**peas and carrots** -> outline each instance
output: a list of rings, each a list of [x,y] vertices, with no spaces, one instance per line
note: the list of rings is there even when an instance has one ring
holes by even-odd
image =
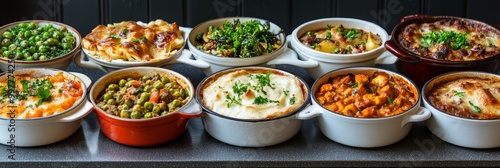
[[[97,105],[108,113],[122,118],[141,119],[152,118],[165,115],[177,110],[185,104],[189,98],[189,94],[185,94],[187,90],[174,81],[165,76],[160,76],[158,73],[150,76],[143,76],[139,78],[134,78],[122,79],[115,83],[108,84],[103,94],[97,99]]]

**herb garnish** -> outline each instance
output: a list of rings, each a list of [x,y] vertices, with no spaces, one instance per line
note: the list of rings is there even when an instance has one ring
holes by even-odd
[[[141,42],[137,39],[134,39],[134,42],[138,44]]]
[[[469,105],[472,106],[475,112],[480,113],[481,111],[481,110],[478,106],[474,105],[471,101],[468,101]]]
[[[238,105],[242,105],[241,103],[241,99],[234,97],[236,96],[231,97],[228,95],[226,95],[226,99],[225,102],[227,102],[227,106],[228,108],[231,107],[231,104],[234,103]]]
[[[454,96],[463,97],[465,93],[466,92],[459,92],[455,90],[453,90],[454,94]]]
[[[330,39],[332,35],[331,36],[331,32],[327,32],[326,37],[325,35],[325,39]]]
[[[285,96],[288,96],[289,92],[289,90],[287,90],[283,89],[283,92]]]
[[[394,104],[393,100],[389,97],[387,97],[387,101],[392,105],[394,105]]]
[[[110,37],[111,38],[115,39],[119,39],[120,37],[119,36],[115,34],[111,34]]]
[[[232,87],[233,91],[233,92],[239,96],[240,96],[247,91],[248,87],[249,84],[242,84],[241,82],[237,81],[237,83],[236,81]]]
[[[295,104],[296,98],[294,93],[291,98],[289,100],[290,104],[293,104],[291,105]]]
[[[253,104],[257,104],[261,105],[259,104],[275,103],[279,103],[279,101],[275,100],[270,100],[267,98],[260,96],[259,96],[255,98]]]
[[[422,43],[421,45],[426,48],[433,46],[435,44],[449,44],[454,50],[463,49],[468,49],[469,47],[469,43],[467,40],[467,34],[465,33],[458,33],[454,31],[445,31],[441,30],[440,32],[430,31],[432,32],[423,35],[422,38]]]

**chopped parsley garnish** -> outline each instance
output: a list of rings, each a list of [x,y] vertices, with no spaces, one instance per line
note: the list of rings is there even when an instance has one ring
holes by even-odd
[[[339,52],[339,48],[336,48],[332,51],[335,53]]]
[[[311,31],[309,31],[305,34],[308,36],[311,36],[312,35]]]
[[[445,31],[441,30],[440,32],[430,31],[432,32],[423,35],[422,38],[422,43],[421,45],[426,48],[430,47],[436,44],[449,44],[454,50],[463,49],[468,49],[469,47],[469,43],[467,39],[467,34],[465,33],[458,33],[454,31]]]
[[[331,36],[331,32],[327,32],[326,37],[325,35],[325,39],[330,39],[332,35]]]
[[[275,100],[270,100],[267,98],[260,96],[259,96],[255,98],[253,104],[257,104],[262,105],[260,104],[275,103],[279,103],[279,101]]]
[[[283,92],[285,96],[288,96],[289,92],[289,90],[287,90],[283,89]]]
[[[329,24],[327,24],[327,30],[331,30],[332,26]]]
[[[111,38],[115,39],[119,39],[120,37],[119,36],[115,34],[111,34],[110,37]]]
[[[126,37],[129,31],[128,29],[123,29],[122,32],[123,36]]]
[[[455,90],[453,90],[454,94],[454,96],[463,97],[465,93],[466,92],[459,92]]]
[[[143,42],[147,42],[147,38],[144,36],[142,36],[141,39]]]
[[[228,95],[226,95],[226,99],[225,101],[227,104],[228,109],[229,108],[229,106],[230,108],[233,103],[238,105],[242,105],[241,103],[241,99],[234,97],[236,96],[231,97]]]
[[[348,31],[344,36],[346,39],[354,40],[354,39],[359,32],[357,29],[352,29]]]
[[[64,91],[61,89],[59,89],[58,92],[61,93]]]
[[[137,51],[139,51],[139,48],[138,50],[137,46],[134,45],[133,48]]]
[[[353,83],[355,84],[352,84],[351,88],[357,88],[358,87],[358,83],[356,82]]]
[[[237,81],[237,83],[236,81],[232,87],[233,91],[233,92],[239,96],[243,94],[247,91],[249,85],[247,84],[242,84],[241,82]]]
[[[290,99],[289,98],[289,103],[293,105],[294,103],[295,105],[296,98],[294,93]]]
[[[265,94],[266,96],[267,94],[267,92],[262,89],[266,86],[268,86],[273,89],[275,89],[276,88],[272,86],[270,80],[270,73],[268,73],[264,76],[265,75],[255,75],[255,77],[258,81],[258,85],[254,86],[256,90],[261,92]]]
[[[28,85],[30,82],[28,80],[22,79],[21,80],[22,86],[23,92],[27,93],[29,90]]]
[[[141,42],[137,39],[134,39],[134,42],[138,44]]]
[[[394,105],[394,104],[393,100],[389,97],[387,97],[387,101],[392,105]]]
[[[318,47],[318,43],[314,43],[311,47],[313,49],[317,48]]]
[[[468,101],[469,104],[472,108],[473,106],[474,111],[478,113],[482,112],[481,111],[481,110],[478,106],[474,105],[471,101]]]
[[[494,47],[496,46],[492,43],[489,43],[489,47]]]

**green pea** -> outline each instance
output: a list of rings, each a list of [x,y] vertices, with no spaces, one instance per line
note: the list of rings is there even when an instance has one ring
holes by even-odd
[[[142,93],[140,97],[140,99],[142,99],[149,100],[150,96],[150,93]]]
[[[143,107],[140,105],[134,105],[132,109],[134,111],[138,112],[142,112],[143,111]]]
[[[137,104],[142,106],[143,105],[144,105],[147,100],[145,99],[139,99],[137,103]]]
[[[157,82],[154,84],[154,88],[158,89],[162,89],[164,87],[163,83],[159,82]]]
[[[106,93],[106,95],[105,93],[103,97],[105,101],[109,101],[107,100],[112,99],[112,95],[108,93]]]
[[[36,52],[36,47],[34,46],[30,46],[29,49],[29,53],[33,54],[34,53]]]
[[[71,49],[74,47],[69,43],[62,43],[62,48],[65,49]]]
[[[24,37],[28,37],[27,38],[31,37],[32,33],[31,31],[25,31],[24,33]]]
[[[29,42],[26,40],[24,40],[20,42],[20,46],[24,48],[29,47]]]
[[[128,81],[125,85],[125,87],[129,88],[130,87],[132,86],[132,81]]]
[[[2,37],[10,39],[14,36],[13,35],[11,32],[7,31],[5,31],[2,35]]]
[[[130,114],[130,118],[135,119],[139,119],[143,116],[142,115],[140,112],[134,111]]]
[[[4,51],[3,54],[4,57],[9,57],[7,56],[11,55],[12,52],[10,51]]]
[[[1,45],[4,46],[8,46],[12,44],[11,40],[7,38],[3,38],[5,39],[2,39]]]
[[[75,38],[74,37],[70,35],[71,36],[67,36],[63,38],[62,42],[73,44],[75,42]]]
[[[46,41],[49,46],[54,46],[56,43],[54,39],[52,38],[48,38]]]
[[[150,76],[146,75],[145,74],[142,78],[143,81],[145,82],[151,78]]]
[[[152,89],[150,89],[152,88],[148,85],[144,87],[144,91],[147,92],[151,92]]]
[[[152,110],[154,106],[153,103],[152,103],[148,101],[144,103],[144,108],[148,110]]]
[[[14,59],[18,60],[22,60],[24,58],[23,53],[19,52],[16,52]]]
[[[150,85],[152,81],[153,80],[148,80],[144,83],[147,85]]]
[[[173,110],[174,109],[178,106],[180,105],[180,101],[178,99],[174,99],[173,101],[168,104],[168,106],[169,110]]]
[[[162,78],[161,76],[161,82],[164,84],[166,84],[170,82],[170,79],[169,81],[168,77],[163,76]]]
[[[52,38],[54,38],[58,39],[63,37],[63,36],[62,32],[58,31],[54,31],[53,35],[52,33]]]
[[[158,113],[156,114],[160,113],[161,109],[159,105],[155,105],[152,110],[153,113]]]
[[[27,59],[25,60],[29,61],[33,61],[35,59],[33,57],[29,56],[25,58]]]
[[[163,116],[169,114],[169,112],[167,111],[163,111],[161,114],[161,116]]]
[[[130,118],[130,113],[126,110],[121,110],[120,115],[121,118]]]
[[[105,111],[107,111],[109,109],[107,105],[103,105],[102,107],[101,105],[101,109]]]
[[[165,88],[169,89],[172,88],[172,83],[167,83],[164,85],[164,89]]]
[[[39,58],[39,53],[36,53],[32,54],[32,57],[35,59],[33,60],[38,60]]]
[[[18,27],[22,28],[26,28],[27,27],[27,23],[23,22],[21,23],[20,24],[19,22]]]
[[[109,85],[108,86],[108,90],[116,90],[114,91],[119,90],[119,86],[115,84],[111,84]]]
[[[113,99],[109,99],[107,102],[108,105],[115,105],[115,100]]]
[[[178,90],[175,90],[173,94],[172,95],[177,98],[180,97],[182,97],[183,94]]]
[[[147,118],[152,118],[153,116],[151,112],[147,113],[146,112],[144,116],[145,120]]]
[[[121,79],[119,82],[119,86],[121,87],[125,86],[125,85],[127,81],[125,79]]]
[[[38,51],[41,53],[45,53],[50,49],[45,45],[41,45],[40,47],[39,45]]]
[[[62,32],[62,33],[67,32],[67,28],[66,27],[62,27],[58,30]]]
[[[46,60],[48,58],[44,55],[40,55],[42,56],[39,56],[39,60]]]
[[[42,35],[43,39],[48,39],[50,36],[51,35],[47,32],[43,32]]]

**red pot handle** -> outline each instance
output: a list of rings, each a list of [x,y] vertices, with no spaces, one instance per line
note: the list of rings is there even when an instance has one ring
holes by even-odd
[[[401,60],[405,62],[412,63],[416,63],[420,62],[420,58],[416,57],[412,55],[408,54],[400,49],[391,41],[386,41],[385,44],[386,49],[394,55],[398,57]]]
[[[402,18],[401,18],[400,22],[405,22],[409,20],[418,19],[420,19],[425,18],[430,16],[423,14],[412,14],[414,15],[409,15],[405,16]]]

